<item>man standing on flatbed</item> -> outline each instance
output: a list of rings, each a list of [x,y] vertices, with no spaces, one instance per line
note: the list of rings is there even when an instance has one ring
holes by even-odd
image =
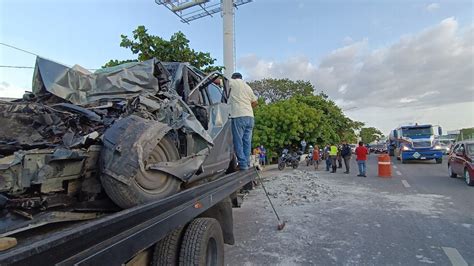
[[[229,103],[231,107],[230,115],[232,122],[232,129],[234,149],[238,160],[240,170],[245,170],[249,168],[250,164],[251,141],[254,124],[254,119],[253,108],[257,106],[257,98],[248,84],[242,80],[242,75],[239,73],[234,73],[229,81],[230,89]]]

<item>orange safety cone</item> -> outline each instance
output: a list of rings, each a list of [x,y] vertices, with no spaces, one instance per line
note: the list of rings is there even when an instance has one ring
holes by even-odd
[[[378,176],[381,177],[391,177],[392,175],[391,162],[390,157],[388,154],[378,155]]]

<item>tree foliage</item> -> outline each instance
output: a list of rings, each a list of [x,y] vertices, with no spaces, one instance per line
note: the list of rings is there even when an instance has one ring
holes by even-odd
[[[259,107],[255,111],[255,126],[253,136],[253,145],[266,145],[268,156],[273,157],[284,148],[288,148],[295,151],[299,145],[301,140],[305,139],[308,144],[315,145],[334,144],[339,143],[344,140],[351,142],[356,142],[356,137],[355,130],[360,128],[364,123],[353,121],[345,116],[340,108],[336,106],[334,102],[325,98],[321,95],[309,95],[305,96],[299,95],[291,98],[270,103],[265,103],[263,99],[260,99]]]
[[[249,82],[250,87],[251,87],[259,98],[263,98],[267,103],[271,102],[275,102],[281,100],[285,100],[297,95],[308,96],[312,95],[314,90],[314,86],[308,81],[298,80],[294,81],[287,79],[265,79]]]
[[[152,58],[156,58],[162,61],[169,62],[188,62],[192,65],[206,72],[210,72],[216,70],[222,70],[222,67],[213,65],[216,60],[211,57],[210,53],[198,52],[189,47],[189,41],[183,33],[179,31],[171,36],[170,40],[166,40],[158,36],[152,35],[149,34],[144,26],[138,26],[133,32],[133,38],[130,38],[126,35],[121,35],[121,41],[120,46],[131,50],[133,54],[137,54],[137,59],[127,60],[111,60],[102,67],[110,67],[129,62],[144,61]]]
[[[361,139],[364,143],[370,143],[374,141],[377,141],[384,137],[383,133],[379,130],[373,127],[364,127],[366,128],[361,128],[359,135]]]

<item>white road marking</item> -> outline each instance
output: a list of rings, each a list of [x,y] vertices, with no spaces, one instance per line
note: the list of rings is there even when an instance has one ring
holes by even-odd
[[[399,168],[395,165],[393,165],[393,168],[395,169]]]
[[[401,176],[403,174],[398,170],[396,171],[397,175]]]
[[[458,251],[457,249],[449,247],[442,247],[443,250],[451,262],[453,266],[468,266],[467,262],[466,262]]]
[[[411,187],[409,183],[405,180],[401,180],[401,181],[404,186],[404,187],[408,188]]]

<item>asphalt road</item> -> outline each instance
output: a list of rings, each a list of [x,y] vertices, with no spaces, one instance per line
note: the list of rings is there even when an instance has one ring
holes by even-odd
[[[430,162],[416,162],[405,164],[392,160],[393,178],[377,178],[376,156],[370,155],[368,165],[368,178],[357,177],[354,160],[350,175],[343,174],[341,169],[335,174],[302,165],[297,170],[287,169],[280,171],[273,169],[262,172],[265,182],[282,219],[289,221],[283,231],[276,231],[277,221],[270,208],[263,191],[260,187],[251,191],[244,201],[243,207],[234,211],[234,226],[236,245],[226,247],[226,265],[423,265],[427,264],[442,265],[474,265],[474,187],[468,187],[461,178],[456,179],[448,178],[446,160],[441,164]],[[309,194],[308,186],[312,184],[319,191]]]

